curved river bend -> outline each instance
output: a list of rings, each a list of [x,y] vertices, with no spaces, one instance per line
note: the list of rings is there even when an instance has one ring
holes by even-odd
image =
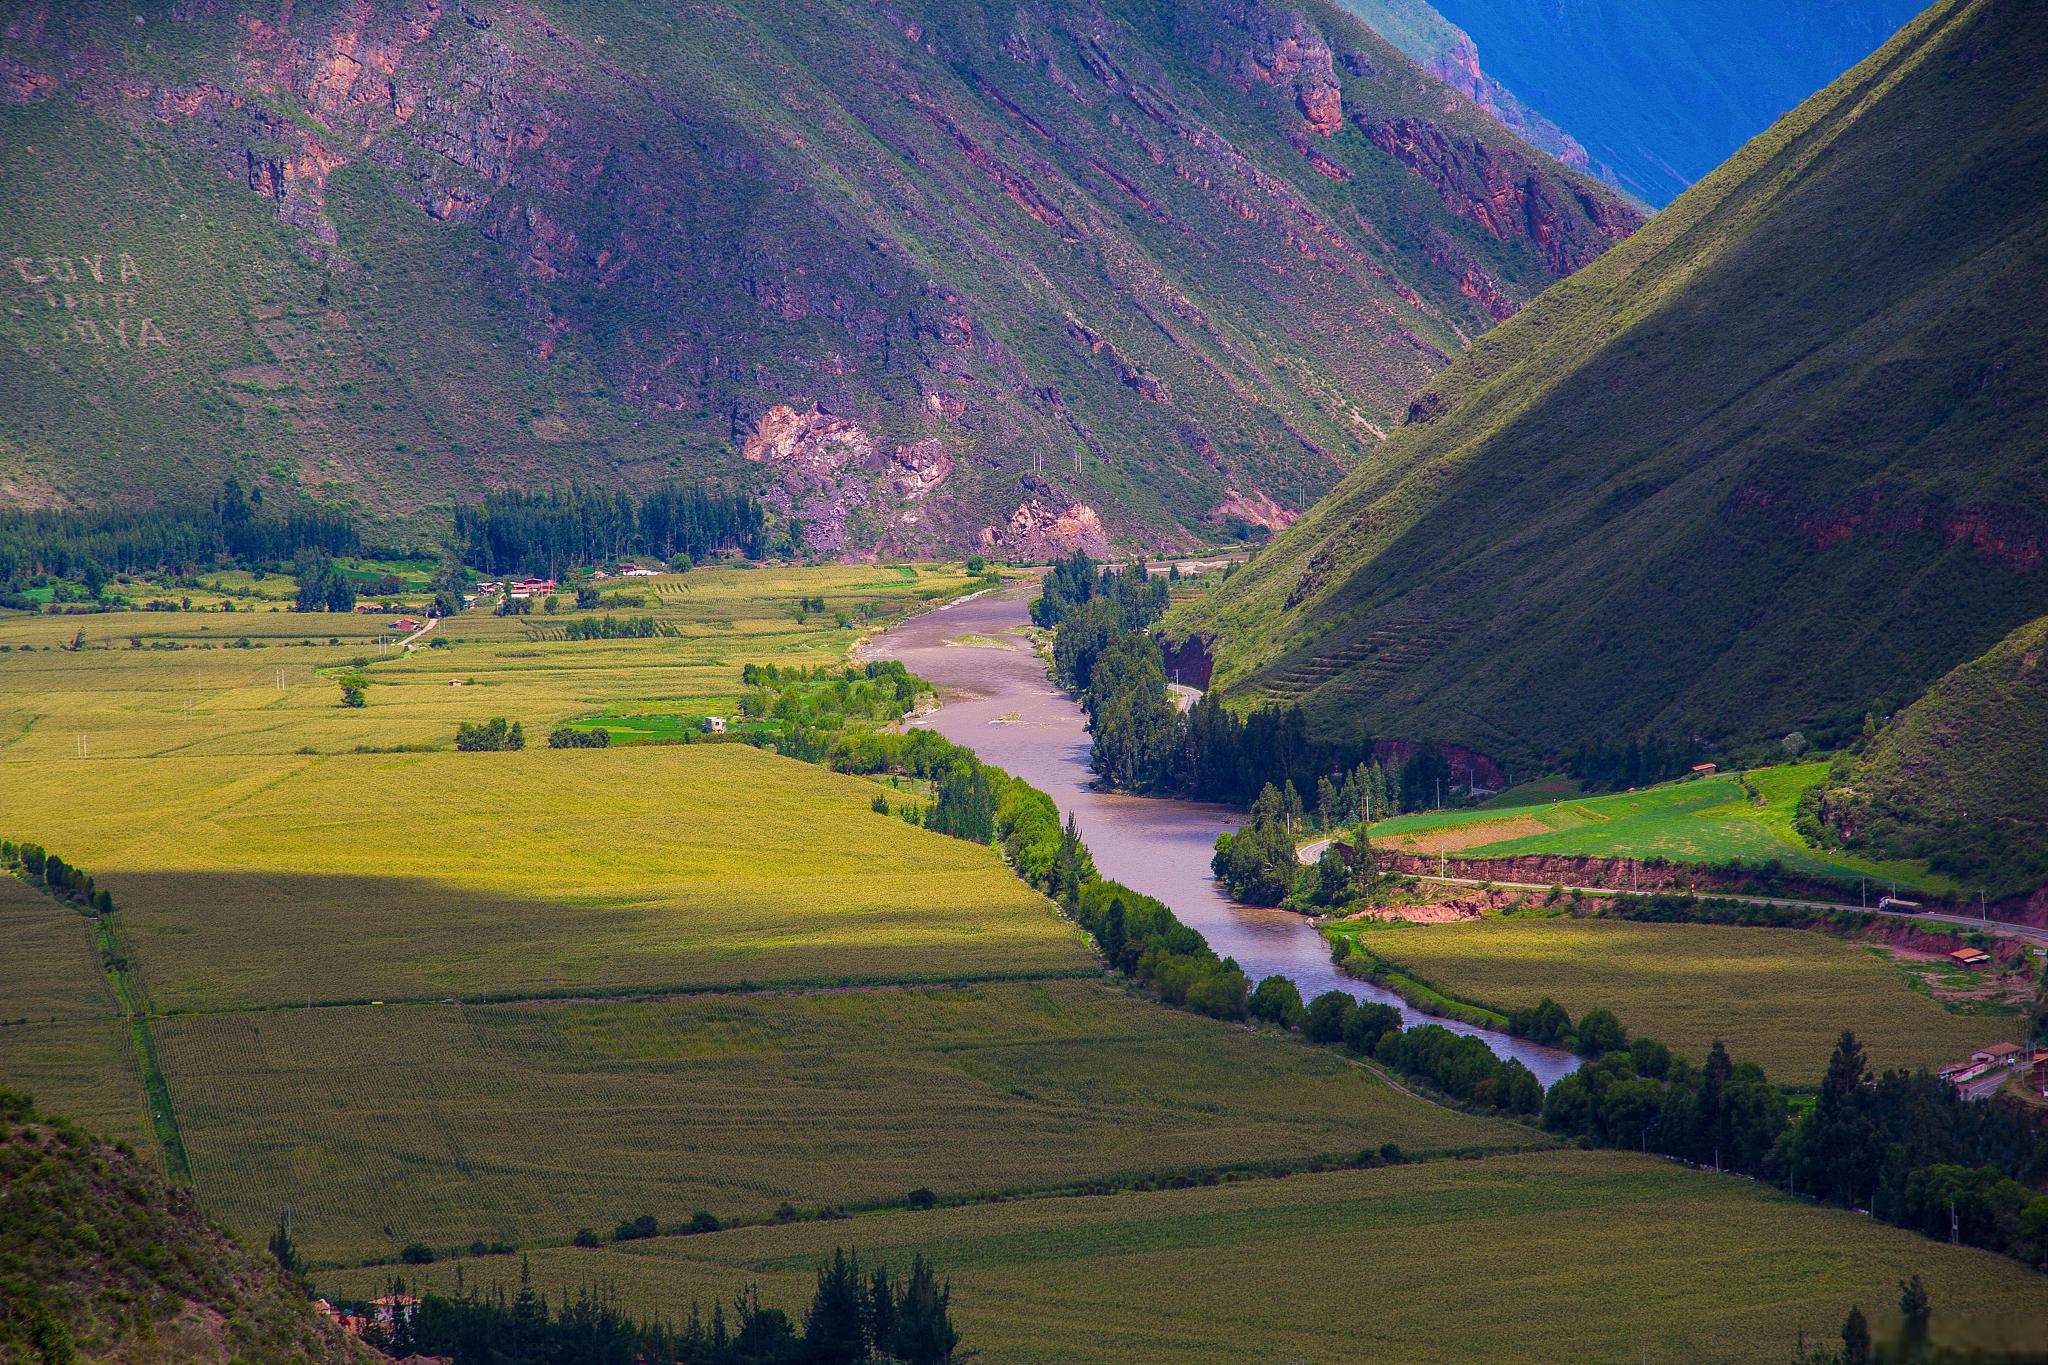
[[[1520,1058],[1545,1086],[1576,1068],[1578,1058],[1506,1035],[1424,1015],[1386,990],[1337,971],[1322,937],[1306,919],[1291,912],[1242,906],[1225,897],[1208,869],[1216,836],[1240,823],[1236,811],[1208,804],[1093,791],[1085,716],[1078,704],[1047,677],[1044,665],[1014,630],[1028,624],[1029,585],[1014,585],[915,616],[868,642],[864,655],[897,659],[939,688],[943,705],[918,721],[1049,794],[1064,815],[1076,816],[1099,871],[1167,904],[1180,919],[1202,933],[1216,953],[1234,958],[1253,981],[1278,973],[1294,981],[1305,1000],[1333,987],[1400,1008],[1405,1024],[1432,1022],[1483,1038],[1498,1054]]]

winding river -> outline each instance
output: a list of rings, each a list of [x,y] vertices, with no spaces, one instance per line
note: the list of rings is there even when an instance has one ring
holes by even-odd
[[[1093,791],[1085,715],[1075,701],[1048,678],[1044,665],[1017,631],[1028,623],[1027,603],[1036,586],[1014,584],[913,617],[868,642],[867,656],[897,659],[939,688],[942,705],[916,722],[976,751],[983,760],[1023,778],[1051,796],[1063,814],[1076,816],[1099,871],[1167,904],[1181,920],[1202,933],[1216,953],[1234,958],[1254,981],[1276,973],[1293,980],[1305,1000],[1334,987],[1400,1008],[1405,1023],[1433,1022],[1480,1037],[1499,1054],[1520,1058],[1546,1086],[1576,1067],[1578,1058],[1494,1032],[1423,1015],[1383,988],[1343,975],[1332,962],[1322,937],[1306,919],[1287,911],[1243,906],[1227,899],[1208,870],[1216,835],[1239,824],[1238,813],[1222,806]]]

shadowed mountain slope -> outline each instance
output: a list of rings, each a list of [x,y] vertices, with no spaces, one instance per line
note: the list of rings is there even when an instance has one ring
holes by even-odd
[[[1168,619],[1172,637],[1211,636],[1226,697],[1300,699],[1323,734],[1432,737],[1506,756],[1552,756],[1585,739],[1656,733],[1728,747],[1801,728],[1815,741],[1853,732],[1867,708],[1910,697],[2048,606],[2048,343],[2037,326],[2048,300],[2048,27],[2028,0],[1948,0],[1759,138],[1629,241],[1498,328],[1413,402],[1403,428],[1342,486],[1216,594]]]
[[[1813,791],[1805,817],[1820,824],[1814,832],[1887,857],[1926,858],[1968,888],[1981,887],[1995,893],[2048,885],[2048,690],[2048,616],[2021,626],[1984,655],[1948,672],[1922,697],[1895,715],[1857,754],[1839,759],[1826,783]]]

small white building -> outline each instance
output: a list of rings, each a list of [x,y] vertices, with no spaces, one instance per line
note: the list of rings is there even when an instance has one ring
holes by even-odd
[[[703,723],[703,732],[710,734],[721,734],[726,732],[727,725],[724,716],[705,716]]]

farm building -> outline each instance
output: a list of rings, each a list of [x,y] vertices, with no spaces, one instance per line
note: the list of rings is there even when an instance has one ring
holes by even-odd
[[[1704,777],[1714,775],[1718,770],[1718,766],[1711,761],[1691,766],[1690,772],[1697,777]]]
[[[1973,1052],[1971,1058],[1973,1062],[1988,1064],[2008,1064],[2017,1060],[2022,1050],[2018,1044],[2004,1043],[1991,1045]]]
[[[1970,967],[1982,966],[1990,962],[1990,955],[1982,949],[1970,947],[1953,950],[1949,955],[1952,961],[1959,966]]]
[[[726,720],[720,716],[706,716],[703,722],[703,732],[711,734],[720,734],[726,732]]]

